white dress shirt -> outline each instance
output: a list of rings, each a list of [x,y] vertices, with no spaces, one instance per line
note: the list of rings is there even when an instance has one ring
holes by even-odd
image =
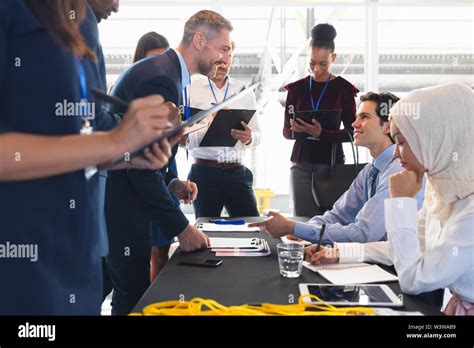
[[[191,77],[188,69],[183,57],[182,56],[179,52],[178,50],[173,49],[175,52],[178,58],[180,64],[182,85],[183,91],[184,93],[184,88],[188,87],[191,82]],[[182,100],[185,101],[185,99]]]
[[[393,198],[385,200],[385,224],[388,236],[388,242],[366,243],[336,243],[340,251],[340,263],[365,261],[390,265],[394,264],[398,274],[401,287],[404,292],[411,294],[417,294],[447,287],[463,301],[474,302],[474,194],[454,203],[451,216],[443,223],[428,212],[423,208],[417,213],[416,199],[410,198]]]
[[[190,155],[196,158],[211,160],[216,160],[220,162],[237,162],[241,163],[247,148],[254,147],[259,144],[261,137],[261,132],[258,124],[256,112],[251,119],[248,124],[252,131],[252,141],[248,146],[238,141],[234,147],[198,147],[208,129],[207,127],[189,134],[187,146]],[[207,77],[201,75],[196,78],[192,77],[192,82],[190,88],[190,106],[201,109],[209,109],[213,104],[222,102],[225,96],[227,99],[240,92],[245,86],[242,82],[228,77],[225,85],[220,89],[210,80],[214,94],[213,94]],[[256,110],[257,105],[254,93],[251,92],[227,106],[231,109],[241,109]]]

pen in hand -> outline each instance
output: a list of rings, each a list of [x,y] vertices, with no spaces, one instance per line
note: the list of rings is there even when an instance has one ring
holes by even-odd
[[[315,253],[319,252],[320,250],[322,239],[323,238],[326,227],[326,224],[322,224],[322,225],[319,238],[316,249],[315,248]]]

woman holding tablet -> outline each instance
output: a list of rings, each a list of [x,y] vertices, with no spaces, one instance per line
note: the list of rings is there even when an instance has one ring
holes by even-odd
[[[87,59],[94,60],[95,56],[80,35],[79,26],[85,14],[87,2],[74,0],[55,0],[33,1],[3,0],[0,4],[0,272],[2,279],[0,289],[0,315],[99,315],[102,299],[102,276],[100,258],[99,227],[100,207],[98,174],[94,174],[94,166],[112,169],[108,163],[147,144],[161,134],[160,129],[166,127],[171,108],[160,95],[133,101],[118,128],[108,132],[93,132],[92,128],[97,129],[93,103],[88,100],[88,86],[94,84],[87,80],[83,65]],[[145,156],[122,165],[126,167],[158,169],[166,164],[171,153],[170,144],[166,140],[160,146],[155,145],[145,151]]]
[[[388,235],[388,242],[361,244],[359,261],[393,263],[399,276],[401,288],[407,294],[417,294],[447,287],[453,295],[445,310],[447,315],[474,315],[474,238],[473,234],[474,218],[474,117],[474,94],[466,85],[454,83],[413,91],[399,101],[390,111],[391,122],[391,133],[397,145],[394,155],[399,158],[406,171],[392,175],[390,179],[390,199],[385,199],[385,224]],[[309,247],[307,254],[313,263],[343,261],[347,252],[346,247],[355,248],[355,243],[337,245],[339,257],[332,258],[326,249],[314,255],[314,246]],[[422,177],[426,172],[427,178],[424,206],[418,214],[414,196],[421,188]]]
[[[332,146],[334,142],[338,143],[336,157],[336,163],[344,163],[344,156],[341,143],[351,141],[346,129],[352,131],[352,124],[355,119],[356,106],[354,98],[359,91],[349,82],[342,77],[333,75],[330,71],[331,65],[336,59],[334,40],[336,36],[336,29],[331,24],[318,24],[311,31],[310,61],[309,66],[312,74],[286,86],[288,93],[286,102],[283,134],[286,139],[292,140],[296,139],[291,156],[292,166],[290,174],[291,188],[291,197],[294,203],[294,216],[314,216],[324,213],[315,203],[312,194],[312,174],[318,164],[330,164]],[[296,111],[321,111],[323,110],[341,110],[341,120],[344,126],[344,130],[335,129],[331,130],[322,128],[320,123],[315,120],[310,124],[300,119],[293,120]],[[297,133],[305,133],[311,136],[304,139],[298,139]]]

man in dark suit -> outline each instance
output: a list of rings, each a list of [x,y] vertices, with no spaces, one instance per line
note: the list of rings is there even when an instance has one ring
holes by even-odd
[[[112,304],[112,314],[119,315],[128,314],[150,284],[149,275],[150,270],[151,230],[152,221],[156,219],[168,239],[177,236],[182,250],[189,251],[207,247],[209,243],[207,236],[189,223],[185,216],[172,200],[169,189],[180,199],[187,200],[189,194],[193,200],[197,194],[196,186],[177,179],[171,170],[161,173],[165,180],[153,170],[131,170],[110,172],[107,184],[105,208],[110,247],[106,263],[114,285],[114,292]],[[197,73],[212,77],[223,60],[227,60],[231,47],[230,32],[232,28],[230,22],[216,12],[206,10],[198,12],[186,22],[182,41],[176,49],[171,49],[161,55],[149,57],[134,64],[121,75],[115,84],[112,94],[127,101],[153,94],[160,94],[169,102],[182,106],[189,106],[188,96],[183,97],[183,91],[190,83],[190,76]]]

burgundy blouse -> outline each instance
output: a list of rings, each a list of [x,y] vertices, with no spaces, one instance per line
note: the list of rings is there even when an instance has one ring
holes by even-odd
[[[295,140],[291,157],[291,161],[295,163],[307,162],[315,164],[320,163],[330,164],[331,152],[333,142],[338,142],[336,157],[336,163],[344,163],[344,155],[341,143],[351,141],[345,130],[327,130],[323,129],[319,138],[321,140]],[[325,110],[342,109],[341,120],[345,129],[353,130],[351,125],[354,121],[356,112],[355,97],[359,90],[349,82],[341,77],[337,77],[330,81],[319,105],[319,110]],[[293,111],[306,111],[313,110],[309,93],[309,80],[310,76],[304,78],[289,84],[285,87],[288,92],[285,109],[285,113],[283,134],[286,139],[294,140],[290,124],[290,120],[293,116],[289,112],[293,107]],[[317,101],[325,83],[312,81],[312,89],[313,101]]]

